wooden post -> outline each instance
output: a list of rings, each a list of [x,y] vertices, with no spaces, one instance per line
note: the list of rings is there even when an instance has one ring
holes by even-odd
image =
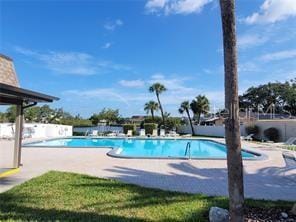
[[[20,166],[21,158],[21,150],[22,138],[23,120],[23,108],[22,104],[18,104],[17,106],[16,104],[16,111],[15,130],[15,135],[14,152],[13,168],[17,168]]]

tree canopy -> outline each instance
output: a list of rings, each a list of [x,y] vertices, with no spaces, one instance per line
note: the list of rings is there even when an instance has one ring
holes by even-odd
[[[278,82],[263,84],[256,87],[250,87],[244,94],[239,97],[240,108],[245,108],[252,109],[255,111],[263,112],[267,112],[271,110],[271,107],[277,113],[289,113],[296,116],[296,78],[289,81],[283,82],[285,83]]]
[[[97,114],[96,113],[91,116],[90,119],[93,125],[97,125],[100,121],[104,120],[108,123],[106,124],[115,123],[119,123],[121,120],[122,119],[119,113],[119,111],[118,109],[104,108]]]
[[[42,106],[36,106],[25,109],[24,114],[25,122],[30,123],[48,123],[61,124],[77,126],[90,126],[92,122],[88,120],[83,118],[78,115],[77,116],[73,116],[69,113],[64,111],[62,108],[54,109],[48,106],[49,105],[44,105]],[[16,106],[9,106],[6,111],[7,112],[1,113],[0,114],[0,122],[13,122],[15,121],[16,113]]]
[[[198,123],[200,122],[200,118],[201,114],[207,114],[210,109],[210,103],[208,99],[205,95],[198,95],[190,104],[191,110],[192,110],[194,114],[197,119]]]

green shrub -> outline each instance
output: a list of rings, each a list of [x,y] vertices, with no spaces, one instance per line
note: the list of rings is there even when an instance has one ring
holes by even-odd
[[[85,136],[85,132],[73,132],[73,136]]]
[[[147,134],[152,134],[154,129],[157,129],[158,125],[154,123],[144,123],[144,127],[146,135]]]
[[[133,131],[133,135],[137,134],[136,133],[136,125],[134,124],[124,124],[123,127],[123,131],[126,135],[128,131],[128,130],[132,130]]]
[[[258,135],[260,130],[258,126],[256,125],[249,125],[245,127],[245,130],[248,136],[250,134]]]
[[[167,118],[166,119],[165,126],[167,130],[177,130],[177,129],[181,124],[181,118],[177,117],[169,117]]]
[[[279,140],[279,135],[280,137],[279,133],[278,129],[277,129],[273,127],[272,127],[270,128],[269,128],[265,130],[264,131],[264,136],[270,140],[276,142],[280,141]]]

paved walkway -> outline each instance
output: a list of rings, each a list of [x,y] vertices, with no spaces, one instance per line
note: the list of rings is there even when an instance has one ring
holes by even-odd
[[[51,170],[65,171],[86,174],[98,177],[117,179],[129,183],[169,190],[193,193],[203,193],[209,195],[222,195],[227,196],[227,175],[226,160],[149,160],[125,159],[113,158],[106,155],[109,149],[99,148],[101,149],[86,148],[82,149],[78,148],[23,148],[22,157],[22,162],[23,166],[19,173],[14,175],[0,180],[0,192],[4,192],[14,186]],[[243,147],[252,147],[268,156],[266,160],[250,161],[244,161],[245,187],[245,196],[250,198],[278,200],[277,199],[296,201],[296,168],[295,161],[285,161],[280,150],[252,143],[248,143],[244,142]],[[0,151],[10,146],[12,142],[0,141]]]

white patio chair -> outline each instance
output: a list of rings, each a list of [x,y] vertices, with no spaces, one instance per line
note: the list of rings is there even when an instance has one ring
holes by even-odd
[[[110,132],[112,133],[108,133],[107,136],[110,137],[114,137],[118,135],[114,132]]]
[[[168,135],[171,137],[178,137],[180,135],[174,131],[170,131]]]
[[[128,130],[126,136],[131,137],[133,136],[133,131],[132,130]]]
[[[141,137],[145,137],[146,136],[145,129],[140,129],[140,135]]]
[[[165,137],[166,135],[165,134],[165,130],[164,129],[160,129],[160,137]]]
[[[87,136],[98,136],[98,130],[92,130],[92,132]]]
[[[153,137],[157,137],[158,136],[158,132],[157,129],[153,129],[151,137],[152,136]]]
[[[285,145],[295,145],[296,143],[296,137],[290,137],[285,143]]]
[[[252,141],[253,139],[254,134],[250,134],[246,136],[243,136],[240,138],[246,141]]]

